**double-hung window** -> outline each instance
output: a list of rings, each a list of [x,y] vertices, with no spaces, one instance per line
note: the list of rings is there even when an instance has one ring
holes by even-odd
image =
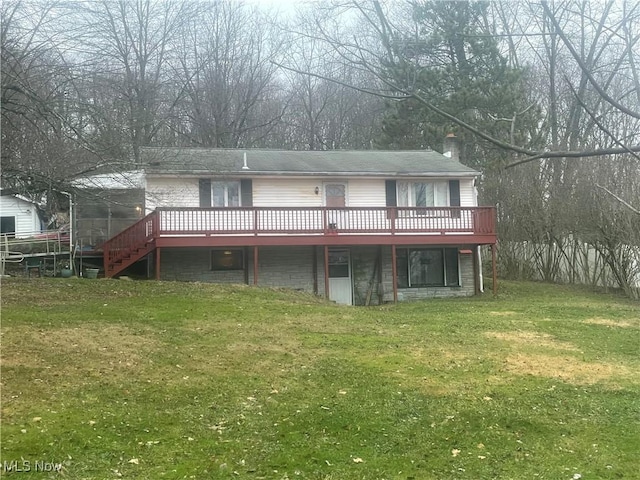
[[[219,181],[221,180],[213,181],[212,179],[204,178],[199,180],[199,206],[204,208],[209,207],[239,207],[237,206],[249,207],[253,205],[252,190],[252,180],[250,179]]]
[[[426,207],[449,206],[449,186],[447,181],[434,181],[430,182],[397,182],[398,206],[409,207]]]
[[[212,201],[212,206],[217,207],[233,207],[240,206],[240,181],[232,181],[222,182],[216,181],[211,183]]]

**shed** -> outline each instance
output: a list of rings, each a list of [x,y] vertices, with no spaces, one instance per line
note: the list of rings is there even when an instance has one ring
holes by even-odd
[[[38,213],[36,204],[22,197],[13,195],[0,195],[0,233],[20,238],[32,236],[42,231],[42,225]]]

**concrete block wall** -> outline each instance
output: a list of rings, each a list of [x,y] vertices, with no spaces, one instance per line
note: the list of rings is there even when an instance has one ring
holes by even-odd
[[[162,280],[190,281],[194,281],[216,283],[233,283],[240,284],[245,283],[245,274],[243,270],[221,271],[211,271],[211,248],[203,247],[196,248],[162,248],[160,254],[160,271]]]
[[[301,247],[260,247],[258,257],[258,285],[291,288],[314,293],[313,251],[316,250],[317,293],[322,296],[325,292],[324,273],[324,247]],[[253,284],[253,248],[247,248],[245,258],[246,270],[218,271],[211,271],[211,248],[164,248],[161,252],[161,280],[194,281],[217,283],[246,283]],[[374,267],[380,248],[376,246],[350,246],[353,285],[353,296],[355,305],[365,305],[368,289],[372,287],[371,304],[378,304],[381,297],[384,302],[393,301],[393,291],[391,257],[391,246],[382,246],[382,274],[374,273]],[[461,287],[441,287],[407,288],[398,290],[399,300],[415,300],[440,297],[471,296],[475,294],[473,272],[473,256],[469,254],[459,254]]]
[[[253,248],[246,248],[245,261],[247,275],[244,270],[216,271],[211,271],[211,248],[205,247],[197,248],[162,248],[160,256],[161,263],[160,268],[161,280],[192,281],[219,283],[230,283],[243,284],[248,279],[248,284],[253,284],[254,275],[253,270]],[[313,270],[313,247],[260,247],[258,255],[258,284],[262,286],[279,286],[313,292],[314,287]],[[324,293],[324,284],[320,283],[319,290]]]
[[[313,247],[304,246],[298,247],[288,247],[260,247],[258,253],[258,285],[263,286],[286,287],[313,293],[314,286],[313,261]],[[249,274],[249,283],[253,284],[253,247],[248,249],[247,257]],[[319,284],[318,288],[324,293],[324,284]]]

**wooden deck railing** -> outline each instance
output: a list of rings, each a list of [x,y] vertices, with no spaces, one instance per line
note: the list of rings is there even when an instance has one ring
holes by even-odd
[[[158,217],[158,235],[241,235],[286,234],[310,235],[342,233],[365,234],[440,233],[454,233],[487,234],[495,233],[495,207],[346,207],[340,208],[318,207],[234,207],[230,208],[160,208],[156,210]]]
[[[279,235],[316,236],[345,234],[364,235],[449,234],[496,235],[495,207],[345,207],[341,208],[319,207],[264,207],[196,208],[159,208],[103,244],[105,275],[111,276],[151,252],[157,239],[165,237],[224,236],[254,236]]]

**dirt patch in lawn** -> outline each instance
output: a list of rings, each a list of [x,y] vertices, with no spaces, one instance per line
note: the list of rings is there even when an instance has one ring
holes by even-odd
[[[637,377],[639,372],[635,369],[631,369],[626,366],[595,362],[585,362],[573,357],[535,354],[529,355],[517,353],[506,357],[505,362],[507,370],[512,373],[522,375],[531,375],[558,379],[572,384],[583,385],[589,385],[599,383],[611,384],[617,386],[618,382],[632,380]]]
[[[574,345],[568,342],[562,342],[555,339],[552,335],[533,332],[521,331],[523,332],[486,332],[485,335],[489,337],[499,339],[513,344],[524,345],[529,345],[539,347],[543,347],[555,349],[575,351],[579,351],[579,349]]]
[[[421,390],[427,395],[436,396],[448,395],[455,392],[459,392],[466,388],[474,388],[480,384],[484,385],[487,381],[486,377],[475,376],[467,372],[480,362],[489,360],[481,353],[473,354],[468,350],[453,348],[448,349],[435,347],[431,348],[414,347],[407,350],[408,356],[405,362],[398,362],[397,356],[390,361],[385,361],[383,356],[378,357],[382,364],[388,366],[388,374],[401,381],[402,385],[410,385]]]
[[[610,319],[602,318],[591,318],[583,321],[583,323],[590,324],[607,326],[611,327],[630,328],[638,327],[638,325],[633,325],[632,323],[625,321],[615,321]]]
[[[4,340],[15,346],[3,352],[2,363],[5,367],[15,366],[54,369],[59,372],[71,369],[110,371],[121,368],[127,369],[136,366],[145,355],[159,347],[159,343],[144,333],[139,333],[123,326],[110,326],[98,329],[86,327],[62,328],[53,330],[24,327],[14,327],[4,335]]]

